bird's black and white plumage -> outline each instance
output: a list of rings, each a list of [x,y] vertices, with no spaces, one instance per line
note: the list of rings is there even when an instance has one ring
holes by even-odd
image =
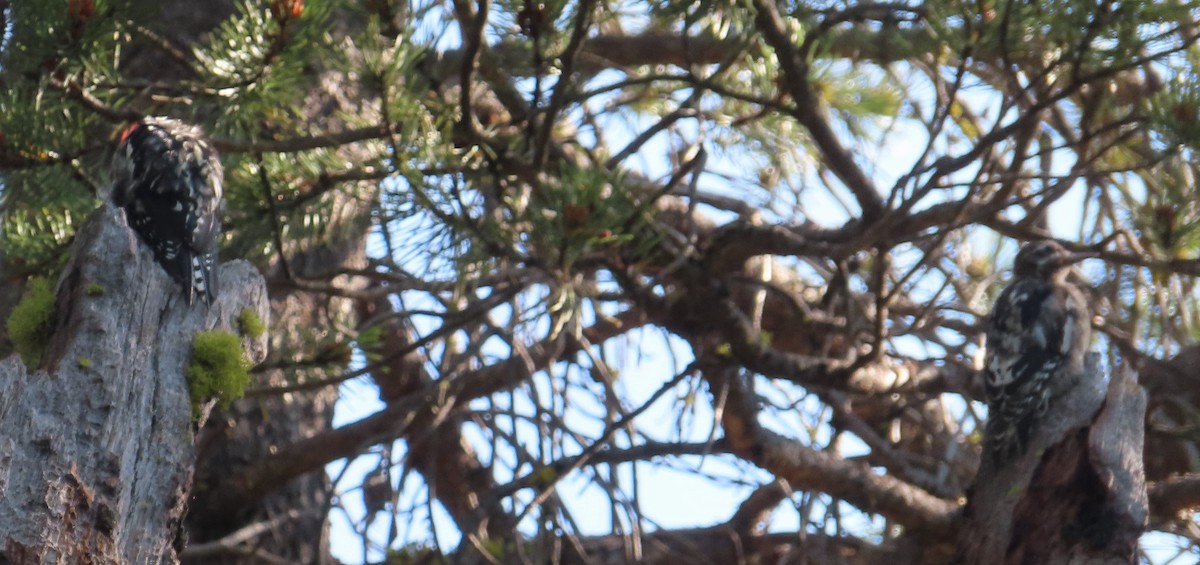
[[[157,261],[172,278],[182,286],[189,304],[198,296],[210,304],[217,291],[216,271],[218,235],[220,230],[219,211],[223,188],[223,171],[216,152],[204,138],[199,128],[168,118],[146,118],[127,127],[120,134],[119,145],[112,162],[112,197],[115,204],[124,208],[130,225],[151,248]]]
[[[1052,398],[1071,385],[1070,376],[1080,374],[1090,339],[1090,315],[1083,293],[1065,280],[1071,264],[1092,255],[1069,252],[1055,241],[1043,240],[1030,243],[1021,249],[1014,262],[1013,279],[994,304],[987,328],[985,386],[989,408],[986,435],[994,453],[1001,460],[1024,453],[1034,426],[1045,413]]]

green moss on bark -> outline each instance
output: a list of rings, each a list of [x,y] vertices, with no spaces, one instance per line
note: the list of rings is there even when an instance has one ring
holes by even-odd
[[[15,349],[28,367],[36,367],[40,362],[52,331],[55,296],[49,280],[42,278],[34,278],[29,281],[29,285],[21,299],[14,308],[6,324],[7,331]]]
[[[233,333],[221,331],[208,331],[199,333],[194,337],[192,357],[186,372],[186,376],[191,400],[193,418],[198,418],[201,405],[210,399],[218,399],[220,407],[226,407],[231,401],[241,398],[249,381],[249,364],[246,360],[241,345],[240,339]]]

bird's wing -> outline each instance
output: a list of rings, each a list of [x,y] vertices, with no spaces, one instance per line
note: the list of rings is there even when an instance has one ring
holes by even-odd
[[[1024,280],[1013,284],[1003,292],[993,308],[987,332],[987,386],[992,390],[1022,385],[1039,371],[1056,368],[1070,353],[1066,350],[1073,342],[1073,336],[1067,335],[1074,330],[1066,292],[1057,292],[1053,285],[1037,280]]]

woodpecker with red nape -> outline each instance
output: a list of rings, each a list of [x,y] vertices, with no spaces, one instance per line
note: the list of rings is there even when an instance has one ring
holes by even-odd
[[[1086,299],[1080,289],[1066,281],[1071,265],[1095,254],[1070,252],[1058,243],[1050,240],[1030,242],[1021,249],[1014,261],[1013,279],[994,304],[987,327],[985,388],[989,409],[986,434],[992,449],[999,460],[1023,454],[1036,424],[1045,413],[1053,397],[1071,386],[1073,376],[1081,373],[1091,336],[1090,317]]]
[[[216,273],[218,236],[220,229],[219,211],[223,187],[223,171],[216,152],[204,138],[200,129],[173,119],[156,117],[143,119],[128,126],[120,134],[118,147],[112,161],[112,197],[115,204],[124,208],[129,224],[152,250],[157,261],[171,277],[181,285],[190,305],[198,296],[211,305],[217,291]]]

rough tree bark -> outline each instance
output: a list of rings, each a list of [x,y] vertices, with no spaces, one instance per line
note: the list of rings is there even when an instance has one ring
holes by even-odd
[[[965,522],[958,539],[959,563],[980,564],[1058,563],[1135,564],[1138,539],[1146,527],[1149,512],[1142,460],[1146,400],[1134,374],[1120,370],[1109,381],[1106,391],[1100,378],[1088,379],[1056,400],[1022,458],[998,463],[986,452],[964,513]],[[1086,375],[1101,375],[1095,354],[1084,369]]]
[[[0,563],[177,563],[175,543],[190,486],[194,455],[191,407],[185,375],[195,332],[217,328],[230,331],[243,308],[251,307],[264,319],[268,312],[265,282],[255,269],[243,260],[225,264],[219,269],[220,293],[213,305],[187,305],[175,282],[155,263],[149,248],[138,241],[119,209],[106,205],[91,215],[78,232],[71,257],[56,289],[55,328],[39,369],[30,372],[16,355],[0,362],[0,497]],[[242,338],[243,348],[254,363],[265,357],[266,338]]]

